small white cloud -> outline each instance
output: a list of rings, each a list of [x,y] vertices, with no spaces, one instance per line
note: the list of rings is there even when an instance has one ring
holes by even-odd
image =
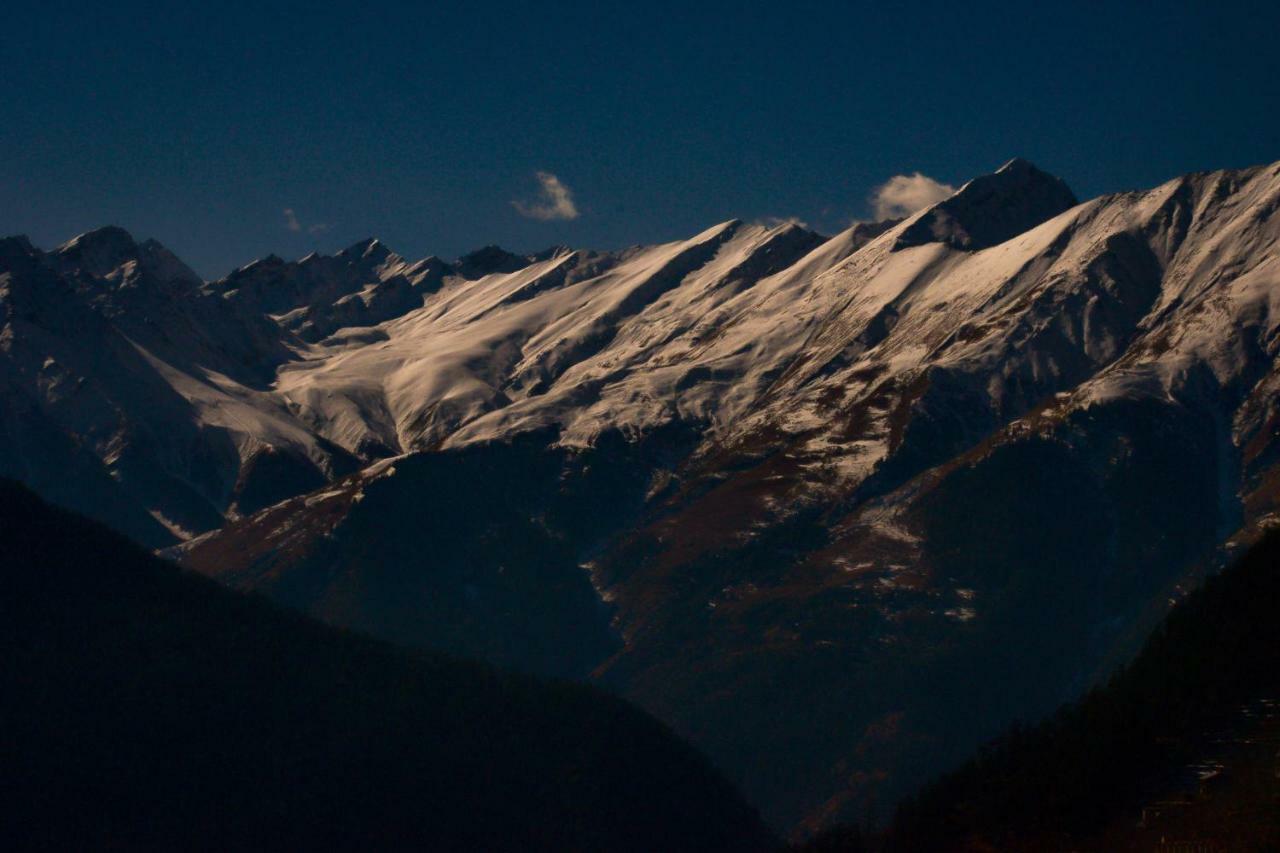
[[[286,208],[283,210],[285,228],[291,232],[298,233],[305,232],[313,235],[322,233],[329,230],[332,226],[327,223],[314,223],[305,225],[298,218],[293,208]]]
[[[511,202],[519,214],[526,217],[545,221],[556,220],[575,220],[579,215],[571,190],[554,174],[540,171],[535,173],[540,189],[537,201],[530,203],[516,200]]]
[[[770,228],[774,228],[785,225],[793,225],[798,227],[807,229],[809,226],[807,222],[797,217],[777,217],[769,216],[756,221],[759,224]]]
[[[879,220],[904,217],[944,200],[956,192],[956,187],[943,183],[919,172],[909,175],[897,175],[875,189],[869,199],[874,211],[875,218]]]

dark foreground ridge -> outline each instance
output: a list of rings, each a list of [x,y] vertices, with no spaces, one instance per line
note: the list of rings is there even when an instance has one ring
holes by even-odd
[[[6,849],[199,849],[662,850],[768,850],[775,844],[752,811],[700,756],[652,718],[596,689],[509,675],[480,664],[416,653],[328,627],[181,571],[95,523],[45,504],[22,486],[0,480],[0,626],[5,651],[0,669],[0,841]]]
[[[902,805],[886,837],[866,839],[856,828],[842,827],[814,840],[805,851],[934,851],[1203,850],[1270,851],[1280,849],[1280,623],[1280,532],[1274,532],[1174,608],[1150,638],[1140,655],[1105,684],[1033,728],[1014,728],[957,771],[942,778]]]

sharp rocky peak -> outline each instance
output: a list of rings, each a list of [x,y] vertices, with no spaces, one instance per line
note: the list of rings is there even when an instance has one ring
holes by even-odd
[[[161,243],[153,239],[147,239],[137,247],[139,263],[147,274],[165,285],[180,285],[190,287],[200,287],[204,281],[176,255]]]
[[[355,243],[338,253],[342,257],[354,260],[379,264],[387,260],[393,253],[383,242],[376,238],[368,237]]]
[[[549,260],[573,253],[575,250],[568,246],[558,244],[533,253],[527,256],[530,261],[535,262],[539,262]]]
[[[32,244],[26,235],[14,235],[8,237],[0,238],[0,270],[20,265],[25,267],[35,262],[40,253]]]
[[[149,282],[168,288],[186,289],[200,286],[203,280],[162,243],[151,238],[138,243],[127,230],[117,226],[106,226],[82,234],[63,244],[47,256],[58,269],[118,285],[126,281],[135,284]]]
[[[456,272],[466,278],[473,279],[496,272],[513,272],[529,265],[529,259],[509,252],[496,245],[489,245],[461,257],[453,266]]]
[[[60,246],[54,253],[61,267],[77,269],[91,276],[100,277],[107,275],[129,260],[137,260],[139,246],[126,230],[117,226],[107,226],[81,234]]]
[[[1063,180],[1044,171],[1023,158],[1013,158],[993,173],[970,180],[957,193],[920,214],[900,235],[894,248],[901,249],[940,241],[956,249],[974,251],[1000,244],[1075,206],[1079,201]]]

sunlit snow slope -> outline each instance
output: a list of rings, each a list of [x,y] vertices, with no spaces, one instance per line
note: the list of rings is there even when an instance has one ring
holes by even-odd
[[[860,224],[829,238],[796,226],[726,222],[680,242],[604,253],[561,249],[520,257],[490,246],[457,261],[406,261],[372,240],[330,257],[258,261],[217,282],[200,283],[162,248],[106,228],[45,254],[17,237],[0,244],[1,470],[158,546],[177,542],[188,565],[348,625],[542,671],[605,680],[679,728],[723,765],[778,827],[802,830],[880,810],[1009,722],[1053,708],[1129,653],[1172,598],[1272,521],[1280,496],[1277,330],[1280,325],[1280,165],[1181,177],[1157,188],[1078,202],[1061,181],[1018,159],[904,221]]]

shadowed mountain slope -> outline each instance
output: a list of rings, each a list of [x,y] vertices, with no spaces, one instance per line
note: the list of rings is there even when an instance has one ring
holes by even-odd
[[[261,353],[270,377],[239,369],[230,356],[161,354],[169,343],[119,319],[115,282],[131,281],[111,240],[70,278],[53,256],[14,240],[6,250],[5,417],[0,466],[77,505],[162,526],[184,564],[338,623],[539,672],[588,677],[612,686],[703,748],[778,828],[803,834],[852,816],[877,815],[1017,719],[1035,719],[1073,698],[1133,655],[1170,604],[1263,531],[1280,508],[1277,396],[1280,372],[1280,164],[1183,176],[1155,188],[1077,202],[1063,182],[1018,159],[901,221],[858,225],[828,238],[792,224],[721,223],[681,241],[604,253],[554,249],[521,257],[490,246],[457,262],[405,262],[372,240],[328,258],[268,259],[197,289],[150,287],[170,300],[220,298],[219,323],[255,314],[278,335]],[[37,279],[82,295],[69,317],[39,311]],[[62,472],[97,471],[86,494],[69,494]],[[100,335],[95,364],[70,328]]]
[[[460,850],[769,850],[774,844],[753,813],[701,757],[658,723],[621,701],[589,688],[508,675],[485,665],[404,650],[313,622],[180,571],[96,524],[47,505],[12,481],[0,481],[0,626],[5,652],[0,674],[0,835],[7,849],[316,849],[346,848]]]
[[[1175,607],[1146,642],[1140,654],[1105,683],[1036,726],[1015,728],[985,747],[960,769],[929,785],[900,808],[888,833],[875,844],[891,851],[937,851],[1202,850],[1268,851],[1280,845],[1280,625],[1280,533],[1272,533]],[[804,850],[865,850],[854,832],[833,831]]]

